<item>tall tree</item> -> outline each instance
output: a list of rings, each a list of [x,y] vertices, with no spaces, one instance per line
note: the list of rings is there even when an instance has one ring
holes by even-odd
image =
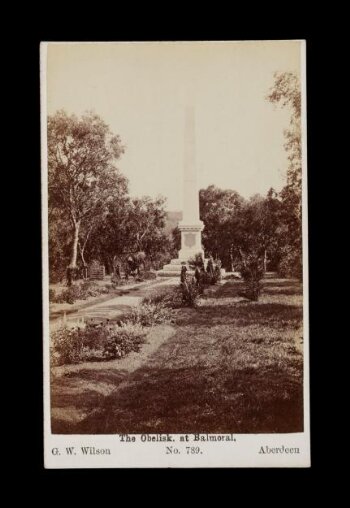
[[[271,188],[265,197],[258,194],[251,197],[242,207],[235,223],[235,246],[239,256],[251,254],[261,259],[268,257],[271,267],[275,268],[279,260],[279,245],[278,241],[279,235],[281,207],[281,201],[276,192]]]
[[[289,71],[284,73],[274,73],[274,84],[267,98],[271,103],[279,105],[280,107],[289,109],[291,114],[289,127],[284,130],[285,142],[284,146],[287,153],[289,162],[287,170],[287,185],[293,187],[294,192],[301,196],[302,173],[301,158],[302,154],[301,133],[301,91],[299,78],[294,74]]]
[[[65,220],[71,224],[71,250],[69,268],[73,271],[77,266],[78,249],[80,234],[87,235],[90,227],[98,217],[102,217],[106,212],[106,206],[121,194],[127,192],[127,181],[119,172],[115,164],[120,157],[124,150],[119,136],[112,133],[109,128],[99,116],[91,112],[78,118],[63,111],[59,111],[54,115],[48,117],[48,176],[49,208],[60,210]]]
[[[207,254],[211,253],[214,258],[219,258],[227,269],[231,269],[235,241],[236,221],[240,210],[245,200],[235,191],[231,190],[224,190],[210,184],[206,189],[200,190],[200,216],[204,223],[205,227],[202,236],[203,244]]]
[[[284,130],[285,142],[284,146],[288,156],[287,181],[280,194],[282,202],[281,223],[280,233],[281,255],[280,271],[285,275],[290,275],[301,276],[302,270],[302,149],[301,126],[301,93],[300,82],[297,76],[289,72],[284,73],[276,73],[274,77],[274,83],[267,98],[271,103],[276,104],[283,108],[288,108],[290,112],[290,123],[288,128]]]

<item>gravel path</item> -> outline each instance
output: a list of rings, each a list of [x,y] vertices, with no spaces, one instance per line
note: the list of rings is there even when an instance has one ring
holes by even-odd
[[[76,305],[75,309],[69,309],[69,313],[64,313],[64,309],[62,309],[60,317],[55,316],[50,322],[50,329],[53,330],[64,324],[68,326],[75,326],[87,320],[112,320],[121,316],[134,306],[138,305],[143,298],[150,295],[160,288],[176,285],[179,282],[178,277],[152,281],[152,282],[123,289],[123,295],[104,297],[102,301],[94,299],[91,303],[83,301],[81,305]]]

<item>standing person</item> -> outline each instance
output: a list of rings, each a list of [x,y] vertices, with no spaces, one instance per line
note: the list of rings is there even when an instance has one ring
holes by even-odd
[[[207,273],[212,277],[214,273],[214,264],[213,257],[210,255],[207,265]]]
[[[117,256],[114,256],[113,261],[113,279],[118,280],[122,279],[121,278],[120,266],[118,260]]]
[[[196,285],[199,286],[200,284],[200,270],[198,266],[195,269],[195,271],[194,276],[196,281]]]

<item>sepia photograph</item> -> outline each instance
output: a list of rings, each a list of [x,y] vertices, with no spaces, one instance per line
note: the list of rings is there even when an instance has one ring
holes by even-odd
[[[139,467],[247,466],[308,467],[309,461],[308,292],[305,40],[258,41],[135,42],[41,43],[41,105],[44,344],[45,457],[47,467]]]

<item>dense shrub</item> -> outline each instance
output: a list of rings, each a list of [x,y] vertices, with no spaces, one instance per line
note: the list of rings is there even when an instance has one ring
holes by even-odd
[[[104,346],[103,355],[106,359],[121,358],[131,352],[138,352],[145,341],[146,331],[140,324],[136,323],[126,322],[114,327],[111,331],[111,336],[109,336]]]
[[[87,323],[82,330],[84,341],[84,346],[91,351],[99,351],[103,350],[104,346],[107,341],[113,327],[114,326],[107,323]]]
[[[141,274],[141,279],[144,280],[152,280],[156,279],[157,276],[155,272],[147,271],[146,271]]]
[[[214,272],[212,276],[212,280],[211,283],[214,284],[215,284],[220,281],[222,277],[221,274],[221,270],[219,265],[216,265],[214,268]]]
[[[180,286],[182,297],[182,304],[186,306],[196,307],[200,295],[203,291],[203,287],[200,283],[199,285],[193,276],[184,282],[181,282]]]
[[[58,294],[56,298],[55,303],[66,303],[73,304],[76,300],[81,298],[81,292],[80,287],[76,285],[71,285],[68,289],[64,290],[59,294]]]
[[[147,297],[142,300],[141,304],[131,310],[126,319],[130,322],[136,324],[146,327],[168,322],[170,319],[171,308],[173,303],[173,295],[169,293],[157,294],[153,297]]]
[[[73,363],[78,363],[81,359],[83,355],[84,343],[82,331],[78,328],[69,329],[69,328],[64,327],[57,330],[51,334],[51,360],[53,365],[59,365]]]
[[[50,301],[54,303],[68,303],[72,304],[78,299],[83,299],[84,294],[83,293],[80,286],[76,285],[73,285],[68,288],[64,290],[59,293],[52,295],[51,299]]]
[[[147,302],[151,302],[156,305],[159,303],[160,304],[170,311],[172,309],[176,308],[181,307],[182,303],[182,295],[180,286],[176,286],[172,288],[164,291],[164,290],[157,294],[149,298],[146,298],[142,301]]]
[[[211,278],[210,274],[206,272],[202,269],[199,269],[199,267],[196,267],[194,275],[194,278],[198,286],[204,286],[210,284]],[[185,278],[181,278],[181,282],[185,282],[191,280],[186,276]]]
[[[240,268],[241,275],[245,283],[245,290],[243,294],[245,297],[253,301],[257,301],[259,297],[261,290],[261,286],[260,281],[264,275],[264,267],[262,258],[256,254],[242,254],[242,262]]]
[[[285,277],[295,277],[301,280],[302,278],[302,258],[300,250],[290,247],[292,246],[287,246],[282,249],[282,257],[278,267],[278,272],[280,276]]]
[[[197,285],[203,286],[204,287],[210,285],[214,285],[221,280],[221,271],[218,265],[214,265],[212,270],[208,271],[201,270],[197,267],[195,271],[195,279],[197,283]]]
[[[51,334],[51,357],[52,365],[61,365],[101,359],[121,358],[131,351],[138,351],[145,338],[146,332],[141,325],[128,322],[127,323],[113,324],[88,324],[83,328],[70,328],[64,327],[57,330]]]
[[[200,268],[204,268],[204,262],[203,255],[200,253],[198,253],[192,258],[188,260],[188,263],[192,269],[196,267]]]

